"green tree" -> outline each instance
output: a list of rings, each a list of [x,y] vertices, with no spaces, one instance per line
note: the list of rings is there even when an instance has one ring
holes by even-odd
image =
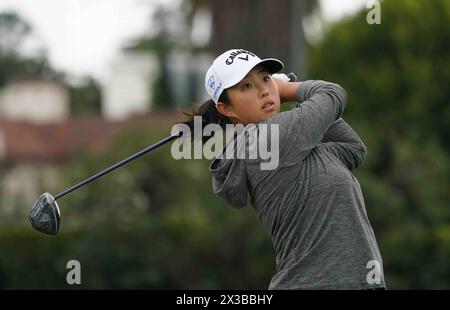
[[[80,85],[74,86],[69,86],[69,93],[71,109],[71,115],[78,115],[101,114],[101,91],[100,86],[96,80],[91,77],[86,77]]]
[[[18,15],[12,12],[4,12],[0,14],[0,56],[15,54],[19,52],[21,46],[26,39],[31,33],[31,26]]]
[[[58,79],[62,78],[62,74],[55,72],[50,66],[47,58],[44,54],[31,58],[26,58],[21,55],[21,47],[25,41],[33,35],[33,30],[29,24],[21,17],[15,13],[11,12],[0,13],[0,88],[4,85],[8,79],[26,76],[26,77],[35,76]]]
[[[342,85],[349,92],[349,101],[344,116],[360,135],[368,147],[368,157],[365,164],[357,172],[365,196],[367,209],[380,245],[384,261],[387,283],[390,288],[450,288],[450,269],[448,265],[450,232],[449,226],[450,218],[448,180],[450,164],[448,154],[449,149],[450,89],[450,27],[450,2],[445,0],[425,1],[391,0],[381,2],[381,24],[370,25],[366,23],[366,10],[333,25],[323,40],[311,50],[308,65],[309,78],[333,81]]]
[[[155,81],[153,86],[154,90],[152,101],[152,106],[159,108],[170,108],[174,106],[172,91],[170,87],[171,78],[169,73],[168,64],[170,52],[175,46],[176,39],[169,29],[170,29],[170,24],[173,23],[174,12],[161,5],[157,7],[152,17],[156,26],[156,33],[149,37],[138,38],[133,44],[125,48],[125,50],[149,51],[155,54],[158,58],[159,72],[159,76]]]
[[[0,229],[0,287],[7,289],[61,289],[70,288],[65,281],[67,260],[78,259],[82,267],[82,289],[266,289],[274,270],[274,255],[268,235],[264,231],[251,208],[239,211],[233,210],[212,193],[210,176],[207,169],[208,161],[190,160],[175,161],[170,154],[170,145],[166,145],[151,153],[107,175],[61,200],[62,226],[57,238],[50,238],[33,230],[24,219],[18,223],[4,223]],[[56,188],[41,189],[54,193],[83,179],[102,168],[110,165],[153,142],[161,139],[170,130],[152,129],[151,133],[136,126],[118,138],[108,153],[94,156],[86,153],[79,154],[60,171],[64,181]]]

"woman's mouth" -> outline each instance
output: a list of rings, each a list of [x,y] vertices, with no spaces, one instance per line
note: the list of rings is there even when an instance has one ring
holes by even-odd
[[[273,109],[275,104],[274,101],[270,100],[271,101],[267,101],[263,104],[262,109],[262,110],[267,111],[269,111]]]

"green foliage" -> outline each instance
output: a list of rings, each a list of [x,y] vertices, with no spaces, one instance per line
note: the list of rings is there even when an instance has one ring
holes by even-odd
[[[169,30],[170,24],[174,22],[175,14],[176,12],[168,9],[163,6],[157,6],[152,16],[152,18],[157,26],[156,34],[151,37],[144,37],[139,39],[132,45],[126,48],[126,50],[149,51],[155,54],[158,58],[159,74],[155,80],[152,88],[154,91],[151,101],[153,106],[157,108],[169,108],[173,107],[174,101],[173,91],[170,86],[170,82],[171,78],[168,70],[169,55],[172,49],[177,45],[176,40],[173,35]],[[178,48],[182,47],[178,42]]]
[[[31,32],[31,26],[18,15],[13,12],[2,12],[0,15],[0,56],[9,55],[17,53],[20,47],[23,43],[26,38]]]
[[[100,86],[97,81],[92,78],[87,78],[82,85],[78,86],[69,86],[69,94],[71,110],[71,115],[80,115],[95,114],[99,115],[101,112],[101,91]]]
[[[31,59],[22,57],[20,54],[20,49],[23,44],[32,34],[32,29],[30,25],[18,15],[16,13],[8,12],[0,13],[0,89],[9,79],[21,77],[40,76],[46,78],[53,78],[58,75],[51,69],[45,56],[36,57]]]
[[[134,45],[127,48],[126,50],[137,51],[149,51],[155,54],[158,58],[159,74],[155,80],[153,85],[154,93],[151,100],[154,107],[161,108],[167,108],[172,106],[173,100],[172,90],[170,88],[170,80],[168,68],[168,56],[171,50],[176,46],[165,32],[161,32],[152,38],[143,38],[138,40]]]
[[[362,167],[356,171],[365,197],[366,206],[382,253],[387,284],[390,289],[417,289],[450,288],[449,247],[450,233],[448,226],[450,219],[448,180],[450,164],[448,153],[450,107],[448,103],[450,98],[450,27],[450,2],[445,0],[429,1],[390,0],[381,2],[381,24],[370,25],[366,23],[366,10],[333,26],[323,41],[312,49],[309,59],[309,77],[337,82],[345,88],[350,96],[344,116],[361,137],[368,148],[368,158]]]
[[[448,180],[450,166],[448,148],[450,33],[450,2],[445,0],[428,1],[391,0],[381,2],[381,25],[367,25],[366,10],[333,26],[324,40],[312,49],[309,60],[309,78],[333,81],[343,85],[349,93],[349,102],[344,116],[368,146],[368,156],[363,165],[354,172],[361,185],[367,208],[382,254],[387,285],[391,289],[421,289],[450,288],[450,218]],[[33,231],[24,218],[21,222],[2,223],[0,230],[0,289],[30,288],[149,289],[214,289],[267,288],[270,278],[275,273],[275,259],[269,239],[251,208],[235,211],[212,193],[207,160],[174,160],[170,155],[170,145],[166,145],[60,200],[63,227],[57,237],[48,237]],[[166,136],[169,128],[150,133],[131,127],[129,132],[120,137],[108,153],[101,155],[79,154],[61,169],[62,181],[58,188],[42,189],[53,193],[70,186]],[[82,285],[74,288],[66,284],[66,263],[73,259],[81,261]]]
[[[44,57],[38,57],[29,59],[25,59],[17,55],[8,55],[4,56],[0,56],[0,88],[5,85],[8,80],[16,78],[21,78],[38,77],[48,79],[57,79],[61,77],[61,75],[53,70],[50,66],[47,59]]]
[[[263,230],[251,208],[238,211],[232,209],[212,193],[207,160],[173,160],[170,154],[170,143],[120,168],[72,194],[61,199],[62,225],[57,237],[44,236],[23,225],[4,227],[0,234],[0,283],[2,288],[71,288],[66,282],[66,263],[73,258],[81,262],[82,286],[73,288],[104,289],[241,289],[249,288],[266,289],[274,270],[274,255],[268,236]],[[119,138],[109,153],[99,156],[79,154],[73,162],[68,163],[62,174],[64,182],[58,186],[65,188],[151,144],[162,139],[169,130],[161,130],[164,134],[143,132],[138,128],[130,128],[129,132]]]
[[[440,0],[430,2],[399,0],[381,1],[381,24],[370,25],[366,23],[366,11],[333,26],[325,40],[311,51],[309,62],[309,77],[337,81],[352,93],[346,115],[356,119],[364,114],[364,120],[377,126],[373,128],[381,136],[384,130],[391,130],[419,142],[425,139],[436,139],[448,149],[450,109],[448,102],[450,91],[448,84],[450,80],[450,29],[448,25],[450,18],[450,1]]]

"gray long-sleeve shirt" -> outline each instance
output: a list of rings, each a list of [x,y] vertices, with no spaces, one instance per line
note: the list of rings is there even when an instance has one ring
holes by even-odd
[[[260,220],[270,234],[276,254],[277,273],[272,278],[269,289],[361,289],[385,287],[382,262],[374,233],[369,222],[360,185],[351,171],[360,165],[366,156],[366,147],[356,133],[341,117],[347,102],[347,94],[339,85],[319,80],[303,82],[297,91],[299,103],[293,110],[280,113],[273,117],[257,124],[279,124],[279,166],[273,170],[261,170],[260,159],[216,159],[211,163],[210,170],[213,175],[213,191],[234,207],[240,208],[247,205],[248,195]]]

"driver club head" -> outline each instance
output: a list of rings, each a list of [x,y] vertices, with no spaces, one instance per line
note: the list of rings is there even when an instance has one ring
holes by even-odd
[[[50,235],[56,235],[58,231],[60,224],[60,211],[58,205],[56,201],[52,195],[48,193],[43,193],[39,198],[34,205],[31,211],[29,216],[29,220],[33,228],[34,228],[40,232]]]

